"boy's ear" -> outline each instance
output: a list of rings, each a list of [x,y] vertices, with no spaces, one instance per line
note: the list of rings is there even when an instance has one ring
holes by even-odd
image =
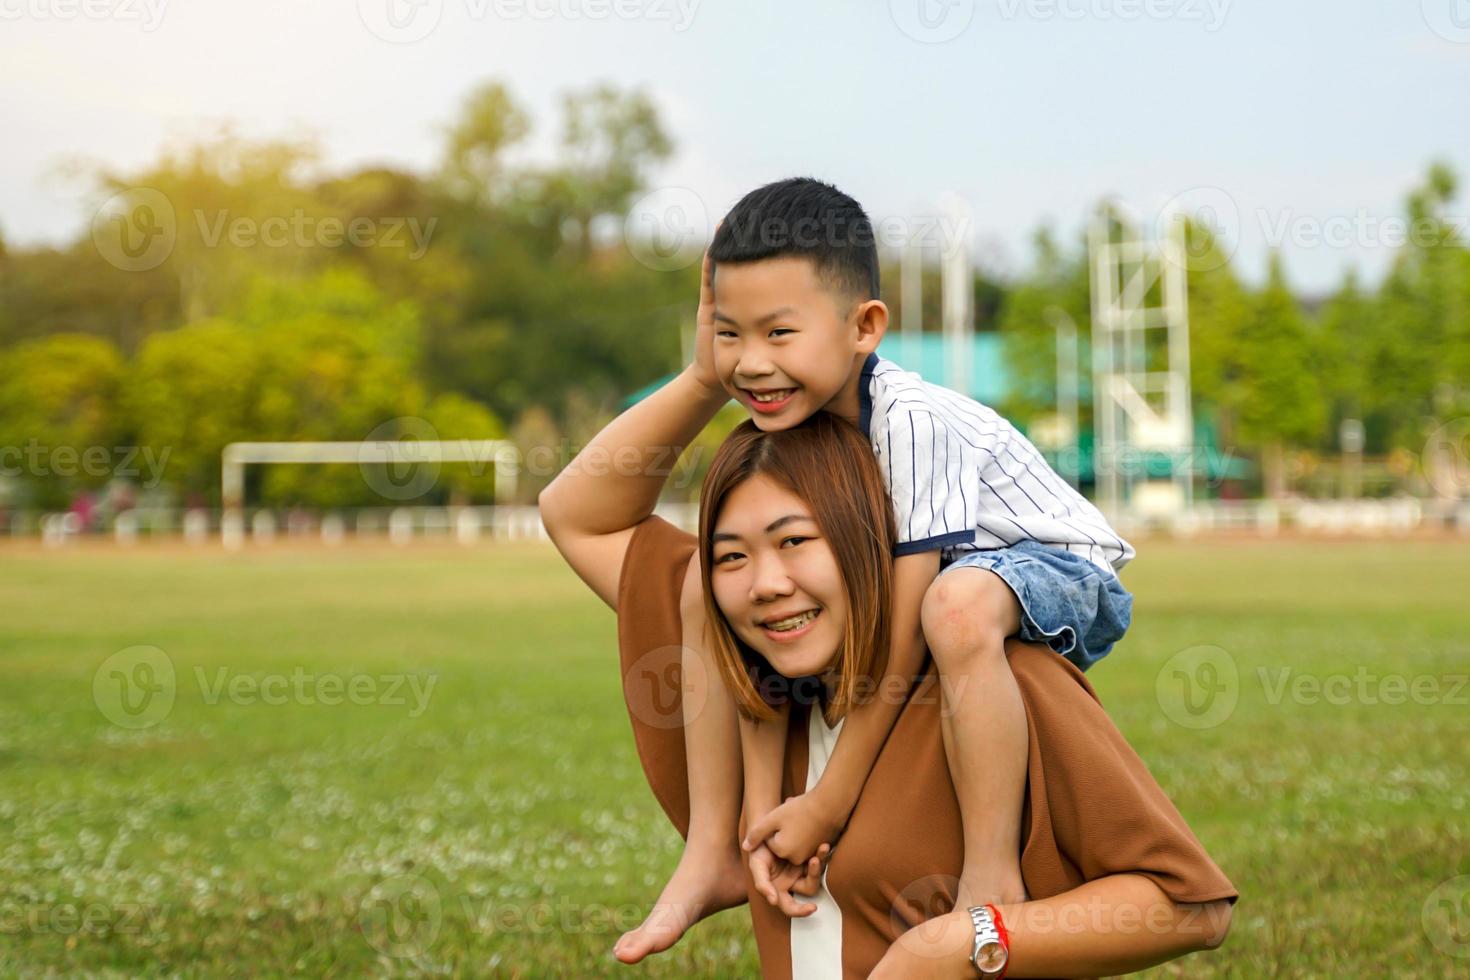
[[[864,355],[874,352],[886,333],[889,319],[889,312],[885,304],[879,300],[867,300],[859,303],[855,310],[855,325],[858,332],[857,350]]]

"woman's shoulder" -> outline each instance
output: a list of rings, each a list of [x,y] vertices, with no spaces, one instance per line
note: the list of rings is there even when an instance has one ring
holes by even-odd
[[[624,554],[618,587],[616,608],[620,621],[625,618],[625,613],[647,612],[649,608],[662,609],[670,605],[677,614],[679,596],[685,570],[696,546],[696,538],[658,515],[650,515],[635,527]]]

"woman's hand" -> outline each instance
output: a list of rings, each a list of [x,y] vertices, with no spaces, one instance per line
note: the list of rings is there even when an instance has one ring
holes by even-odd
[[[801,862],[816,853],[820,844],[833,845],[844,828],[846,814],[840,813],[818,792],[810,791],[785,801],[755,821],[748,829],[742,846],[748,853],[764,843],[775,856],[793,862]]]
[[[957,980],[975,977],[975,970],[969,959],[973,946],[974,926],[966,910],[956,910],[919,923],[900,936],[890,947],[870,976],[870,980],[895,980],[899,978],[953,978]]]

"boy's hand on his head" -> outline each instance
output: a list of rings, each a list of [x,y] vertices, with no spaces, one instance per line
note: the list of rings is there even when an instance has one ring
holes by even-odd
[[[755,821],[749,828],[742,845],[748,852],[764,845],[776,856],[791,862],[803,862],[818,852],[819,845],[834,843],[844,828],[846,814],[835,812],[819,794],[808,792],[790,799]]]
[[[714,319],[715,303],[713,285],[713,265],[707,248],[703,258],[699,304],[696,317],[696,332],[693,359],[689,369],[695,379],[715,391],[724,391],[715,368],[714,355],[715,323]]]

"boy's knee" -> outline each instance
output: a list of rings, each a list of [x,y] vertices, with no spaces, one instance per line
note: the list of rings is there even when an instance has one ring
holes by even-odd
[[[1019,617],[1011,608],[1018,606],[1013,594],[1001,578],[988,570],[964,568],[942,574],[931,584],[925,594],[921,609],[921,621],[926,643],[942,669],[945,663],[982,656],[1004,656],[1003,641],[1016,628],[1010,624]]]

